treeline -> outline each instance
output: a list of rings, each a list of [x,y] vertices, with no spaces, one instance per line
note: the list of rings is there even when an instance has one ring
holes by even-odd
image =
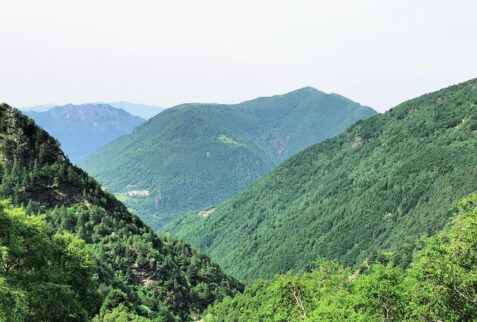
[[[318,261],[315,268],[309,273],[277,275],[270,281],[259,280],[247,287],[243,293],[232,298],[228,297],[222,302],[208,309],[205,321],[291,321],[295,320],[318,321],[399,321],[408,320],[431,321],[476,321],[477,314],[477,194],[458,203],[456,213],[447,229],[423,241],[425,246],[417,254],[410,268],[405,270],[390,263],[374,263],[363,273],[353,272],[334,261]]]

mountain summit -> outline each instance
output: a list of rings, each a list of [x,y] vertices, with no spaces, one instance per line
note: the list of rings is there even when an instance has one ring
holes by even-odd
[[[140,117],[134,116],[123,110],[104,104],[91,104],[75,105],[69,104],[62,106],[56,106],[44,112],[27,111],[26,114],[35,120],[35,122],[46,130],[60,142],[64,151],[72,162],[76,162],[87,155],[122,135],[130,133],[133,128],[146,121]]]
[[[269,278],[289,270],[302,271],[309,269],[318,258],[338,259],[344,265],[357,268],[384,252],[394,263],[404,266],[410,263],[417,240],[423,234],[433,234],[441,229],[447,221],[452,203],[477,190],[477,78],[476,79],[407,101],[382,114],[355,123],[342,134],[314,145],[292,157],[233,198],[221,204],[205,217],[196,211],[184,214],[163,229],[184,238],[216,259],[228,272],[245,281],[251,281],[257,278]]]
[[[377,114],[374,110],[346,99],[308,87],[285,94],[259,98],[234,105],[212,104],[183,104],[164,111],[135,129],[131,134],[120,138],[81,161],[79,165],[122,199],[156,230],[182,212],[211,206],[233,196],[287,158],[310,145],[340,133],[355,121]],[[145,195],[139,196],[128,193],[132,191],[143,191]]]

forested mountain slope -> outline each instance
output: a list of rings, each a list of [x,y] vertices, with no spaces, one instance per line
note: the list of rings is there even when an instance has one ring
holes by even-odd
[[[67,244],[77,245],[81,254],[83,247],[69,237],[69,233],[85,241],[87,250],[91,255],[80,255],[73,263],[86,263],[82,267],[86,270],[83,274],[79,268],[72,273],[89,278],[88,270],[93,266],[97,278],[96,300],[75,311],[76,302],[59,303],[48,311],[40,310],[33,320],[57,320],[80,319],[72,317],[86,314],[89,318],[100,312],[99,320],[116,309],[126,310],[128,314],[168,320],[180,319],[185,320],[198,316],[210,304],[241,289],[242,285],[227,275],[205,255],[181,240],[168,236],[158,236],[135,215],[131,214],[114,196],[102,190],[101,186],[84,172],[67,161],[56,140],[35,125],[34,121],[3,103],[0,107],[0,198],[9,199],[13,205],[24,205],[28,214],[46,213],[45,219],[51,228],[51,232],[43,228],[40,222],[35,223],[28,238],[41,241],[45,245],[60,243],[58,252],[64,252],[63,246],[76,254],[75,248]],[[0,228],[0,245],[2,265],[0,269],[0,292],[4,291],[5,281],[8,291],[9,275],[18,273],[14,267],[32,269],[34,263],[22,262],[11,265],[10,269],[3,271],[11,259],[24,257],[21,252],[27,252],[26,256],[32,256],[27,250],[15,245],[22,241],[14,236],[25,236],[24,228],[13,231],[3,224]],[[57,269],[46,283],[53,287],[57,281],[55,276],[63,274],[65,280],[57,286],[74,298],[75,284],[68,284],[68,271],[62,271],[63,265],[69,266],[67,258],[58,265],[50,267],[37,263],[41,269]],[[14,308],[18,314],[26,304],[27,313],[29,303],[23,303],[21,284],[12,294],[18,294],[19,306]],[[20,214],[20,220],[12,221],[12,227],[28,227],[29,219]],[[26,299],[41,295],[30,293],[37,289],[27,289]],[[53,261],[59,253],[45,253],[44,260],[51,256]],[[56,232],[65,237],[51,238],[47,236]],[[10,211],[4,211],[1,216],[8,215]],[[46,288],[37,288],[42,292],[46,292]],[[88,260],[88,256],[94,261],[93,265]],[[0,305],[6,304],[1,297]],[[37,232],[39,237],[32,238]],[[46,317],[40,314],[51,314]],[[73,279],[71,283],[78,283]]]
[[[335,94],[326,94],[312,88],[304,88],[287,94],[261,98],[233,105],[205,104],[186,104],[167,109],[137,128],[132,134],[120,138],[81,161],[79,165],[114,193],[118,193],[127,206],[135,210],[144,220],[155,228],[159,228],[182,212],[214,205],[233,196],[291,155],[312,144],[342,132],[348,126],[358,120],[374,115],[375,111]],[[134,195],[138,190],[146,195]]]
[[[123,110],[104,104],[91,104],[75,105],[69,104],[62,106],[56,106],[44,112],[30,111],[24,113],[34,119],[36,123],[47,131],[60,142],[63,150],[70,160],[75,163],[92,152],[122,135],[130,133],[137,126],[146,121],[140,117],[134,116]]]
[[[184,238],[212,256],[226,271],[245,281],[252,281],[258,277],[269,278],[279,272],[307,270],[318,256],[339,260],[343,265],[358,267],[380,250],[389,250],[393,261],[404,266],[409,263],[416,238],[423,234],[432,234],[441,229],[447,220],[451,203],[477,190],[477,78],[476,79],[407,101],[385,113],[356,123],[340,135],[312,146],[288,160],[235,197],[223,203],[207,216],[198,216],[197,212],[190,212],[183,215],[163,229]],[[399,252],[393,253],[399,247]]]
[[[245,291],[208,309],[205,321],[409,321],[475,321],[477,317],[475,306],[477,299],[477,257],[475,253],[477,246],[477,196],[473,195],[458,203],[455,208],[456,213],[444,231],[423,240],[423,248],[417,252],[412,264],[408,269],[404,270],[389,263],[373,263],[364,274],[352,273],[349,268],[343,268],[335,262],[319,260],[310,272],[294,275],[290,274],[276,275],[269,281],[259,280],[246,287]]]

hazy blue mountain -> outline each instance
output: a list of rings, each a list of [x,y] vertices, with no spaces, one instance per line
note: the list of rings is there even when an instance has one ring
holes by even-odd
[[[140,117],[134,116],[123,110],[104,104],[96,104],[70,105],[57,106],[47,111],[42,112],[32,111],[27,111],[24,113],[34,119],[36,123],[42,127],[58,140],[61,144],[62,148],[72,162],[75,163],[92,152],[122,135],[130,133],[133,128],[146,121]]]
[[[113,107],[122,109],[134,116],[138,116],[146,120],[156,115],[164,110],[166,108],[151,105],[141,104],[132,103],[124,101],[117,102],[99,102],[80,104],[79,105],[104,104],[109,105]],[[23,107],[19,109],[24,112],[28,111],[41,112],[45,112],[58,105],[52,104],[45,104],[43,105]]]
[[[252,183],[287,158],[312,144],[341,133],[347,127],[356,121],[377,114],[374,110],[333,94],[329,94],[307,87],[286,94],[259,98],[234,105],[212,104],[185,104],[167,109],[137,128],[129,135],[119,138],[81,161],[79,165],[86,170],[142,217],[148,223],[156,230],[183,211],[211,206],[231,197]]]
[[[23,112],[28,111],[43,112],[47,111],[55,106],[54,104],[46,104],[42,105],[38,105],[36,106],[24,107],[20,108],[21,111]]]

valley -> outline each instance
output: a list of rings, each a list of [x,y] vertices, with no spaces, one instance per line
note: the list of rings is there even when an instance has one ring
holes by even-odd
[[[477,320],[477,1],[250,1],[185,0],[181,1],[22,1],[2,1],[0,24],[0,322],[390,322],[403,321],[468,322]]]
[[[123,182],[125,189],[115,195],[78,167],[71,164],[57,141],[27,116],[5,104],[0,105],[0,226],[0,319],[20,321],[36,320],[127,321],[363,320],[475,320],[477,216],[476,184],[477,166],[477,80],[473,79],[405,102],[382,114],[359,119],[340,134],[321,140],[279,164],[292,147],[293,135],[257,133],[248,110],[229,106],[187,105],[169,109],[99,151],[100,157],[122,146],[134,154],[108,156],[100,162],[136,160],[135,178],[143,176],[142,182],[116,176],[113,185]],[[236,157],[245,160],[240,169],[247,174],[251,163],[263,176],[228,200],[180,214],[168,222],[158,234],[122,203],[145,200],[159,192],[143,188],[157,173],[144,167],[146,160],[157,163],[165,154],[155,154],[158,147],[168,147],[170,177],[188,184],[183,172],[200,170],[227,176],[229,167],[223,165]],[[279,103],[283,97],[258,99],[244,104],[256,108],[255,113],[268,113],[261,101]],[[203,191],[213,190],[223,178],[219,176],[209,182],[196,179]],[[311,88],[292,93],[293,98],[308,101]],[[359,112],[375,114],[373,110],[351,103]],[[175,149],[180,145],[182,154],[193,158],[185,162]],[[318,94],[327,101],[329,94]]]

